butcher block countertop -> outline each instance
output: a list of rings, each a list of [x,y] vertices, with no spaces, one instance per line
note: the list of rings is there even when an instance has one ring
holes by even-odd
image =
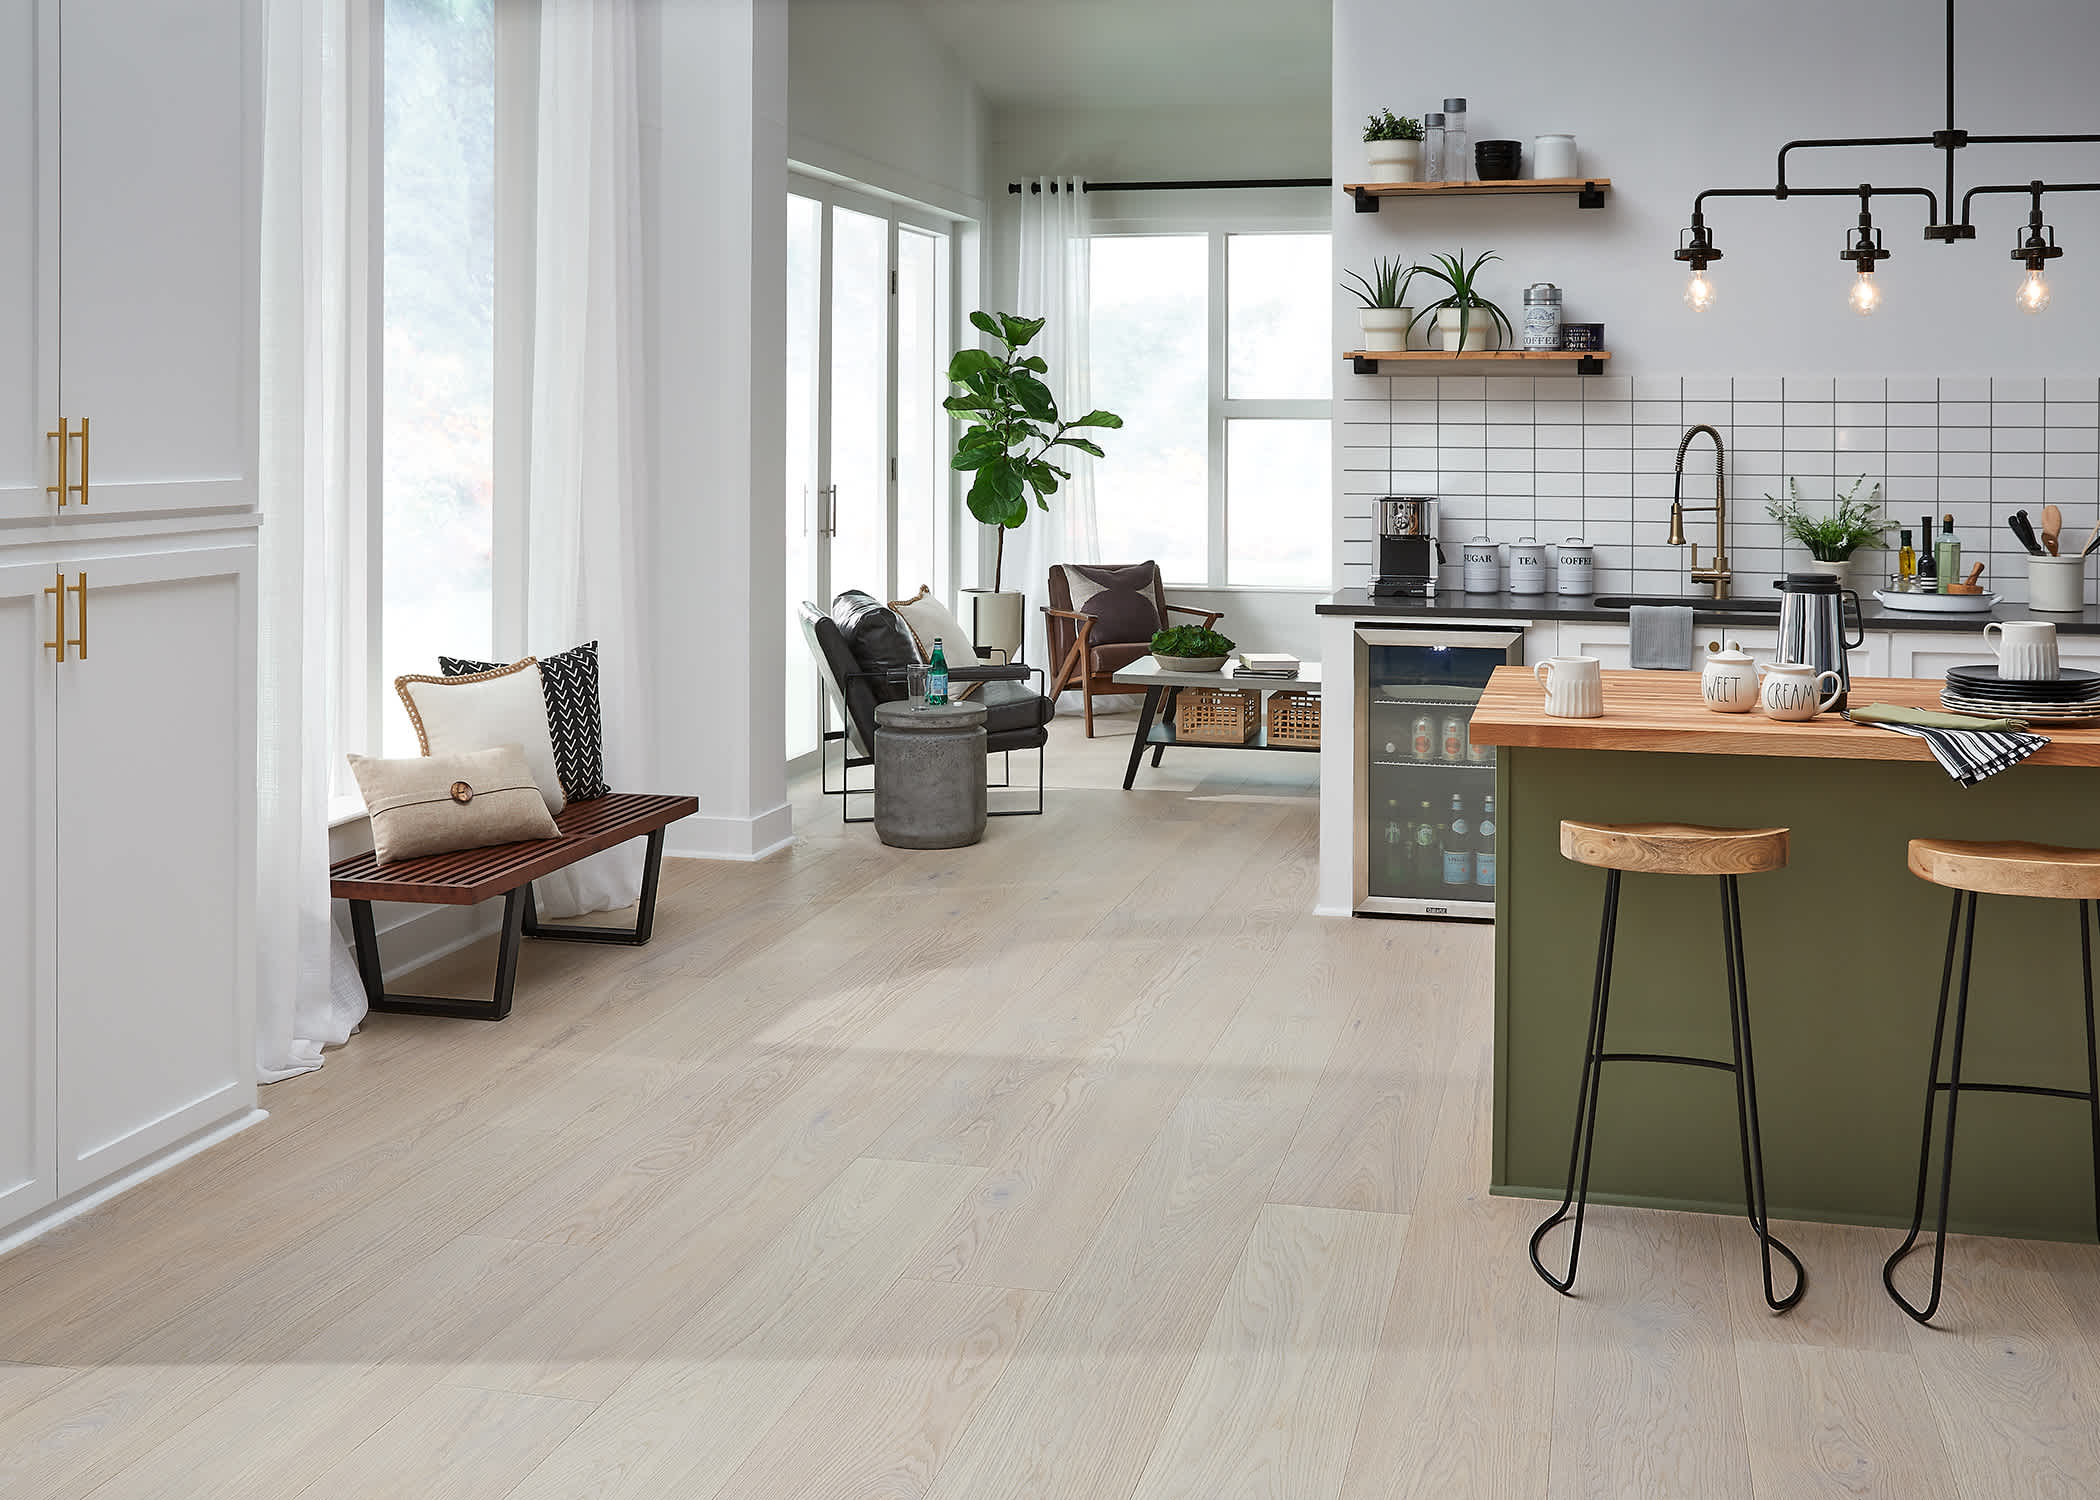
[[[1804,722],[1774,722],[1756,710],[1741,714],[1718,713],[1703,706],[1699,673],[1610,669],[1602,673],[1604,715],[1590,719],[1557,718],[1544,712],[1544,689],[1529,666],[1496,668],[1470,721],[1470,736],[1475,743],[1511,747],[1890,761],[1930,761],[1932,754],[1923,740],[1866,725],[1854,725],[1832,712]],[[2034,728],[2051,742],[2027,761],[2028,765],[2100,766],[2100,729],[2045,725]],[[1881,702],[1937,710],[1942,680],[1854,678],[1849,699],[1854,707]]]

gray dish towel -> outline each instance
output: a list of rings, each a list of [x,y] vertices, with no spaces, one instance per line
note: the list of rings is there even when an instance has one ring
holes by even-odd
[[[1694,636],[1693,609],[1687,606],[1634,605],[1629,610],[1629,665],[1636,669],[1688,670],[1693,666]]]

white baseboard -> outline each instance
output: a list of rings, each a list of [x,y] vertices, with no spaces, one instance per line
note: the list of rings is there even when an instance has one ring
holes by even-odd
[[[114,1197],[268,1118],[268,1112],[256,1107],[228,1121],[204,1129],[104,1183],[61,1202],[0,1235],[0,1256],[95,1208]]]
[[[693,816],[671,826],[667,833],[665,852],[669,857],[742,861],[762,860],[793,844],[792,807],[785,802],[754,816],[744,818]]]

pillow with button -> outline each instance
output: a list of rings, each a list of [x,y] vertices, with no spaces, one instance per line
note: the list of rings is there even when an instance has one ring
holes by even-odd
[[[513,744],[475,751],[390,760],[352,755],[347,757],[370,816],[376,859],[382,864],[424,855],[558,836],[558,831],[520,747]]]

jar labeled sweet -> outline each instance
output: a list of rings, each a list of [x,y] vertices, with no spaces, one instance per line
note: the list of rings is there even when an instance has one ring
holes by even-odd
[[[1549,283],[1537,283],[1525,288],[1522,333],[1522,347],[1528,350],[1560,350],[1562,343],[1561,319],[1562,293],[1558,287]]]

